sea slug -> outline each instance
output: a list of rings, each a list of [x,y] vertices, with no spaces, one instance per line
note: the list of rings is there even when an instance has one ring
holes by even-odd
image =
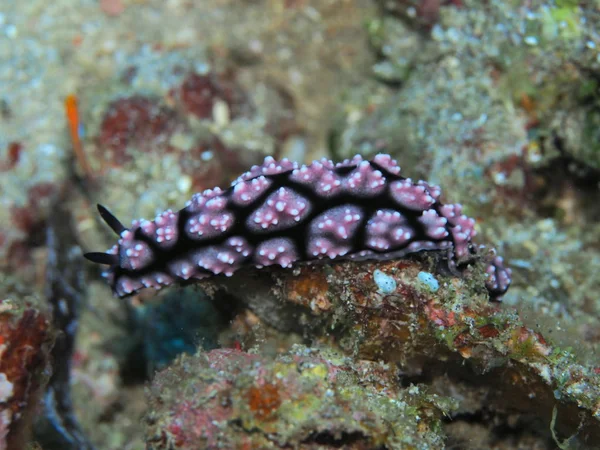
[[[194,195],[178,213],[167,209],[153,220],[135,220],[130,228],[126,228],[102,206],[98,206],[102,218],[120,237],[117,244],[105,253],[88,253],[84,255],[91,261],[110,266],[105,275],[116,295],[124,297],[146,287],[160,288],[184,280],[201,279],[218,274],[230,276],[238,269],[249,266],[263,267],[273,265],[289,267],[296,262],[341,258],[358,260],[395,258],[425,250],[448,250],[450,267],[454,269],[475,260],[478,247],[470,241],[475,235],[474,220],[463,215],[461,204],[440,204],[440,188],[423,181],[415,182],[400,175],[400,166],[388,155],[380,154],[368,161],[359,156],[336,164],[325,159],[303,166],[285,159],[278,162],[268,156],[262,165],[253,167],[234,181],[228,189],[213,188]],[[487,287],[492,299],[499,300],[509,287],[511,280],[511,270],[504,267],[502,257],[491,257],[487,263]]]

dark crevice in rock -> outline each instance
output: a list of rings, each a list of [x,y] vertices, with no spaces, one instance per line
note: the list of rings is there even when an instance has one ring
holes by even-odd
[[[337,433],[332,433],[328,431],[321,432],[312,434],[301,443],[308,444],[325,445],[329,448],[347,448],[347,446],[358,449],[363,448],[360,444],[364,442],[364,448],[367,449],[371,440],[359,432],[353,432],[349,433],[345,432]],[[369,450],[386,450],[386,446],[380,446]]]

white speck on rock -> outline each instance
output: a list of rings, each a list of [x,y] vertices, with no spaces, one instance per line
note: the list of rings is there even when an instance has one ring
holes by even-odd
[[[534,36],[526,36],[524,40],[524,42],[528,45],[532,46],[536,46],[538,43],[538,39]]]
[[[379,270],[375,270],[373,274],[374,280],[378,287],[380,292],[385,294],[389,294],[395,291],[397,287],[397,284],[393,277],[386,274]]]
[[[13,383],[8,381],[5,373],[0,373],[0,402],[5,402],[11,398],[13,394]]]
[[[423,284],[428,287],[430,291],[435,292],[439,289],[439,283],[434,276],[430,273],[421,271],[418,275],[418,280]]]

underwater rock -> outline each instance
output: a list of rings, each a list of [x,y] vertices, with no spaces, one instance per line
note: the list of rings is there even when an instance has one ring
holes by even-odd
[[[223,290],[254,312],[263,324],[285,334],[299,334],[305,341],[327,343],[354,360],[382,361],[386,364],[398,364],[403,382],[429,384],[436,378],[447,377],[444,390],[432,391],[444,395],[452,395],[450,386],[467,385],[467,390],[485,392],[485,400],[477,406],[464,405],[472,415],[484,411],[503,423],[510,414],[515,414],[536,429],[543,423],[550,423],[554,407],[558,418],[553,426],[560,436],[576,435],[575,440],[589,444],[600,437],[600,381],[597,368],[580,364],[570,352],[547,341],[540,333],[525,327],[516,312],[488,301],[485,286],[485,270],[482,263],[470,267],[462,277],[444,275],[437,270],[439,256],[433,255],[383,262],[339,262],[323,266],[302,266],[293,271],[276,268],[240,272],[229,278],[215,278],[202,284],[214,295]],[[393,292],[382,292],[375,278],[378,270],[393,278],[397,286]],[[438,289],[434,291],[420,279],[421,272],[437,273]],[[539,439],[551,439],[548,428],[536,432]],[[459,414],[454,420],[462,420]]]
[[[220,349],[191,356],[182,356],[169,368],[157,374],[148,392],[149,411],[146,417],[146,441],[149,449],[156,450],[175,447],[183,449],[215,449],[294,448],[302,450],[315,449],[401,449],[413,445],[423,449],[443,449],[443,436],[439,434],[441,417],[454,407],[453,401],[414,387],[405,389],[398,386],[396,366],[370,361],[354,360],[328,349],[310,349],[303,346],[293,346],[287,353],[271,358],[232,349]]]

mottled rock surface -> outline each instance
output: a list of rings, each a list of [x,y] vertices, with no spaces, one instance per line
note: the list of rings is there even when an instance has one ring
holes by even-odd
[[[205,294],[190,288],[139,294],[126,303],[117,301],[90,266],[71,371],[74,407],[83,429],[98,449],[144,449],[149,410],[143,390],[149,374],[177,349],[192,352],[189,321],[172,319],[177,294],[188,303],[184,311],[208,310],[215,321],[198,333],[222,352],[256,358],[273,373],[275,362],[305,345],[313,356],[353,369],[354,381],[362,379],[357,367],[388,366],[380,378],[401,399],[413,383],[419,402],[432,395],[455,400],[452,408],[426,407],[430,443],[444,441],[447,448],[555,449],[558,445],[593,449],[598,439],[598,381],[600,362],[600,235],[598,132],[599,15],[597,1],[407,0],[237,1],[81,0],[33,1],[4,3],[0,16],[0,206],[0,292],[13,310],[1,313],[12,344],[20,348],[17,330],[28,300],[37,311],[44,311],[46,245],[44,236],[56,199],[69,211],[83,252],[109,247],[112,241],[95,215],[94,203],[102,202],[125,222],[179,206],[199,190],[226,185],[237,175],[268,155],[304,163],[323,156],[337,161],[361,152],[365,158],[384,151],[398,159],[404,172],[442,186],[450,201],[462,203],[482,242],[494,243],[513,270],[513,283],[501,306],[488,305],[481,267],[469,268],[462,278],[442,272],[436,258],[363,265],[344,264],[256,274],[257,280],[241,279],[208,307]],[[18,390],[9,376],[0,385],[9,405]],[[251,385],[250,375],[231,396]],[[163,301],[166,311],[146,313]],[[170,372],[183,375],[181,359]],[[206,361],[209,356],[198,354],[188,361]],[[399,381],[388,381],[397,364]],[[371,389],[377,382],[375,375],[364,382]],[[239,437],[246,430],[237,423],[233,429]],[[225,288],[213,283],[211,295]],[[373,438],[364,432],[355,443]],[[360,429],[357,418],[347,422]]]
[[[398,449],[413,446],[420,448],[443,448],[443,439],[439,433],[442,415],[450,410],[454,404],[452,400],[433,395],[417,388],[401,389],[397,382],[397,370],[394,366],[370,361],[356,361],[325,349],[311,349],[301,346],[295,346],[274,359],[230,349],[221,349],[190,357],[183,357],[170,368],[157,374],[147,394],[151,411],[146,417],[146,438],[150,449],[166,449],[173,445],[181,449],[254,448],[271,448],[326,449],[330,448],[365,449],[379,448]]]

